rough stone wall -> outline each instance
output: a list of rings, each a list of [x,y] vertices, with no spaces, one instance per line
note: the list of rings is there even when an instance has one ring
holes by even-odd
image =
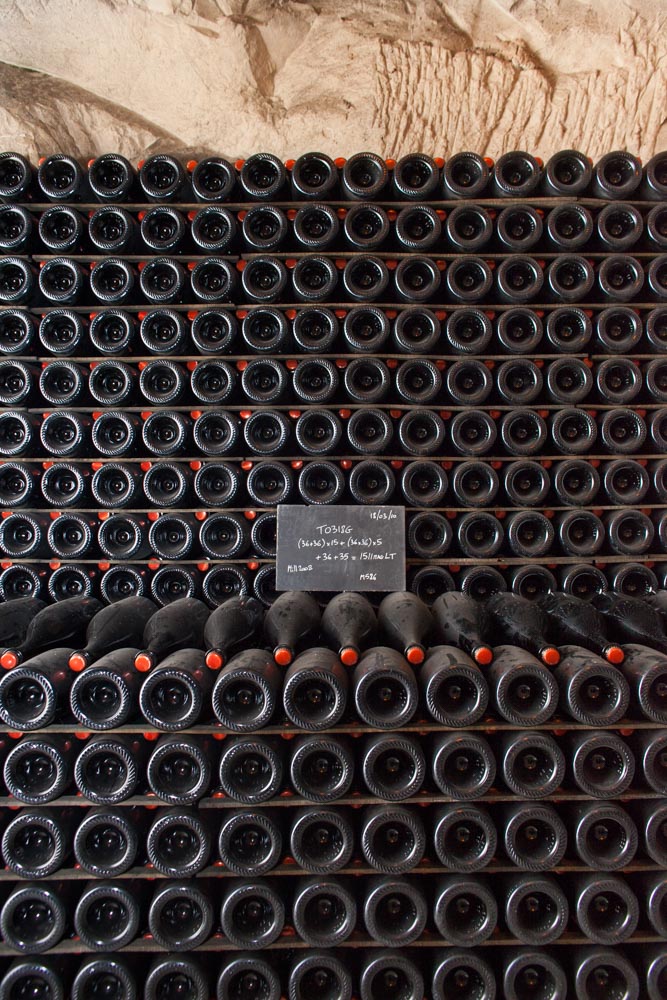
[[[285,158],[313,149],[344,156],[365,148],[390,157],[421,149],[440,156],[465,147],[494,157],[511,148],[525,148],[544,157],[565,146],[580,148],[594,158],[613,148],[627,148],[645,158],[667,145],[667,2],[663,0],[305,0],[0,0],[0,147],[36,156],[53,151],[73,151],[84,157],[115,149],[132,158],[157,150],[217,152],[232,158],[265,149]]]

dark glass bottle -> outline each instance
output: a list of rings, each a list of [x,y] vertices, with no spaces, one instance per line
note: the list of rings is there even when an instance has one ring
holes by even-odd
[[[629,1000],[639,1000],[640,994],[639,978],[635,969],[625,956],[616,950],[592,947],[577,949],[573,954],[573,969],[576,994],[582,1000],[594,1000],[602,994],[623,996]],[[648,997],[654,1000],[649,988]]]
[[[504,783],[512,793],[523,799],[535,799],[544,798],[557,792],[561,785],[565,776],[566,764],[565,756],[562,750],[552,737],[544,733],[515,733],[503,735],[498,742],[497,749],[500,756],[500,767]]]
[[[297,741],[292,750],[289,765],[290,782],[295,792],[303,798],[322,803],[337,800],[347,795],[350,790],[354,776],[355,759],[348,741],[340,737],[335,738],[318,735],[305,737]]]
[[[542,803],[521,802],[507,806],[501,810],[501,826],[504,852],[512,863],[522,869],[530,871],[546,871],[557,868],[567,849],[568,836],[565,824],[553,807]]]
[[[629,684],[633,708],[640,716],[662,724],[667,724],[667,658],[664,653],[658,652],[645,645],[626,642],[623,647],[625,655],[620,667]]]
[[[137,669],[143,672],[150,671],[157,663],[176,650],[187,648],[203,648],[204,628],[211,611],[202,602],[192,598],[181,598],[155,613],[146,623],[143,636],[143,652],[136,657],[135,664]]]
[[[378,612],[378,623],[385,639],[396,649],[403,653],[411,664],[421,664],[425,657],[425,645],[433,629],[433,619],[427,607],[414,594],[404,592],[387,595],[381,603]]]
[[[497,851],[497,833],[493,820],[484,806],[468,804],[464,805],[459,802],[438,807],[433,816],[433,846],[438,859],[447,870],[461,873],[478,871],[488,866]]]
[[[397,950],[407,946],[421,937],[427,922],[428,908],[425,896],[417,885],[406,880],[386,878],[378,878],[369,882],[363,905],[363,919],[367,932],[373,940]],[[394,964],[404,963],[405,959],[398,954],[384,961],[385,967],[395,968]],[[418,972],[419,979],[416,983],[412,981],[409,987],[417,989],[416,996],[424,985]],[[370,999],[373,995],[370,991],[362,992],[362,997]],[[369,976],[368,965],[361,976]],[[410,962],[411,967],[416,970],[414,965]]]
[[[443,939],[456,946],[477,946],[485,942],[495,930],[498,920],[498,907],[494,896],[488,884],[484,879],[474,875],[450,875],[438,880],[435,890],[433,918],[436,928]]]
[[[496,764],[495,757],[487,740],[477,733],[460,733],[454,732],[434,737],[432,745],[432,777],[436,786],[443,795],[458,800],[469,800],[483,797],[492,786],[496,775]]]
[[[206,665],[204,652],[199,648],[182,648],[172,652],[152,667],[142,685],[139,696],[140,710],[149,723],[157,729],[165,731],[176,731],[189,728],[197,723],[202,715],[208,708],[210,693],[213,686],[213,673]]]
[[[121,154],[109,153],[104,154],[89,162],[87,179],[89,187],[98,201],[122,202],[128,199],[136,180],[135,171],[131,164]]]
[[[432,646],[419,674],[419,681],[429,713],[437,722],[448,727],[457,728],[475,723],[484,715],[488,704],[489,692],[485,678],[472,659],[453,645]],[[461,596],[457,594],[445,594],[436,600],[434,608],[443,597]],[[477,647],[480,653],[487,647]]]
[[[66,667],[73,650],[69,647],[56,647],[27,658],[0,677],[0,718],[8,725],[21,732],[38,730],[57,720],[65,711],[69,704],[69,690],[72,679]]]
[[[521,1000],[535,994],[540,995],[547,1000],[565,1000],[567,993],[567,979],[565,971],[560,962],[544,950],[526,950],[508,952],[505,958],[502,971],[502,987],[505,1000]]]
[[[31,620],[22,643],[16,647],[5,649],[0,658],[0,662],[5,669],[17,666],[26,659],[44,650],[52,649],[68,642],[73,644],[83,639],[89,622],[102,607],[99,601],[88,597],[60,601],[57,605],[46,606]]]
[[[238,882],[226,892],[222,902],[220,921],[223,933],[229,942],[238,948],[246,948],[254,951],[267,947],[276,941],[281,936],[286,918],[284,902],[272,884],[259,880],[249,882]]]
[[[607,199],[622,199],[631,197],[640,185],[642,177],[642,170],[640,162],[636,157],[625,151],[614,151],[604,155],[595,165],[592,181],[592,194],[596,197]]]
[[[166,884],[156,890],[151,900],[148,912],[148,929],[156,943],[163,949],[173,951],[188,951],[196,948],[210,937],[214,924],[213,902],[195,880],[179,882],[169,879]]]
[[[226,160],[220,157],[207,157],[197,162],[192,171],[191,178],[193,192],[197,200],[203,202],[214,202],[225,201],[230,197],[236,183],[236,173],[232,165]]]
[[[292,919],[297,935],[311,946],[315,947],[322,946],[335,947],[346,941],[354,930],[357,917],[357,903],[349,887],[341,881],[325,880],[320,877],[312,879],[299,880],[292,905]]]
[[[212,748],[210,742],[192,737],[170,736],[163,736],[157,742],[148,762],[146,773],[148,785],[157,798],[174,805],[190,805],[206,795],[212,776]]]
[[[56,799],[71,785],[73,761],[76,753],[70,738],[58,736],[41,736],[37,734],[21,739],[12,748],[4,761],[3,778],[7,792],[21,802],[31,805],[41,805]]]
[[[21,809],[5,828],[2,838],[2,855],[7,868],[17,877],[27,879],[39,879],[53,874],[63,867],[70,853],[73,822],[70,814],[54,815],[51,811],[40,809]]]
[[[335,654],[330,649],[313,647],[300,654],[289,667],[285,675],[282,695],[285,712],[292,723],[299,728],[318,731],[334,726],[341,718],[346,708],[348,685],[348,675]]]
[[[533,603],[511,594],[499,594],[490,598],[485,607],[489,627],[495,627],[506,643],[511,643],[539,656],[542,662],[554,667],[560,659],[557,649],[549,644],[546,638],[548,623],[547,615]]]
[[[212,705],[214,714],[227,729],[237,732],[249,732],[257,730],[268,724],[275,710],[279,696],[281,679],[279,669],[269,653],[261,649],[246,649],[231,658],[216,679],[212,695]]]
[[[339,807],[329,810],[318,807],[311,807],[295,811],[290,831],[290,853],[300,867],[310,872],[323,874],[340,870],[348,866],[354,850],[354,832],[345,809]]]
[[[128,887],[112,882],[96,882],[87,884],[75,907],[73,921],[75,931],[83,946],[92,950],[117,950],[130,943],[138,935],[141,919],[140,900],[135,886],[134,893]]]
[[[205,816],[195,810],[177,807],[158,811],[148,830],[146,841],[146,852],[149,862],[155,870],[171,878],[184,878],[194,876],[207,865],[212,849],[211,836]]]
[[[144,986],[143,1000],[162,1000],[166,997],[178,996],[190,1000],[209,1000],[211,994],[207,975],[199,962],[187,956],[172,955],[165,957],[157,957],[148,968]]]
[[[604,616],[610,633],[622,641],[636,641],[660,652],[667,652],[667,640],[659,612],[642,600],[618,594],[599,594],[593,600],[594,605]]]
[[[220,785],[225,794],[235,801],[250,805],[270,800],[278,794],[283,784],[283,762],[282,747],[266,739],[249,738],[225,739],[219,763],[219,779]]]
[[[502,718],[519,727],[530,727],[540,725],[549,720],[555,712],[558,704],[558,686],[550,669],[524,649],[511,645],[494,646],[494,659],[487,672],[492,698],[496,709]]]
[[[64,936],[70,919],[67,906],[72,897],[71,887],[61,883],[34,883],[14,888],[5,901],[0,912],[0,929],[4,943],[14,951],[30,954],[40,954],[55,946]]]
[[[172,156],[161,154],[156,154],[143,161],[139,170],[139,182],[144,195],[150,202],[162,202],[175,201],[184,194],[187,188],[186,174],[180,162]]]
[[[332,952],[316,951],[294,960],[289,972],[288,986],[289,996],[295,1000],[305,1000],[319,990],[328,993],[340,1000],[352,1000],[352,978],[344,962]],[[266,993],[267,1000],[279,1000],[279,987],[275,995]]]
[[[475,952],[453,948],[436,954],[436,959],[431,986],[433,1000],[447,1000],[453,990],[459,994],[460,1000],[492,1000],[496,994],[496,982],[495,975],[490,963]]]
[[[231,1000],[247,991],[254,993],[266,1000],[280,1000],[281,994],[280,980],[273,966],[259,956],[248,953],[244,955],[231,956],[222,965],[216,986],[216,1000]]]
[[[97,730],[108,730],[124,724],[136,714],[141,675],[134,667],[134,660],[139,651],[134,647],[125,647],[106,653],[86,666],[85,671],[75,678],[70,693],[70,704],[73,715],[87,728]]]
[[[71,1000],[93,1000],[102,990],[115,991],[117,996],[121,996],[126,1000],[137,1000],[138,994],[137,982],[133,973],[128,965],[117,956],[102,956],[85,959],[77,972],[72,984]]]
[[[594,873],[589,875],[583,875],[573,879],[571,890],[576,904],[574,915],[579,928],[586,938],[598,944],[615,945],[627,939],[634,933],[639,921],[639,904],[636,896],[626,882],[616,876],[606,876]]]
[[[308,643],[320,625],[320,612],[316,601],[306,593],[288,592],[283,594],[273,603],[264,620],[264,632],[266,640],[273,646],[275,662],[282,666],[287,666],[292,660],[296,651]]]

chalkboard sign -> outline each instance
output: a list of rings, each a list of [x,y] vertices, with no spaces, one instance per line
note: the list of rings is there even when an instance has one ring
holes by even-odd
[[[276,586],[278,590],[328,591],[405,591],[405,529],[404,506],[319,506],[279,505],[277,516],[277,537]]]

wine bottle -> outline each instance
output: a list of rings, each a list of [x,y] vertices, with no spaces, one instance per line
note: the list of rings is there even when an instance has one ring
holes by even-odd
[[[400,653],[387,647],[372,647],[360,659],[353,673],[353,696],[356,712],[370,727],[381,729],[393,729],[407,723],[416,712],[418,701],[418,689],[413,669]]]
[[[445,952],[437,953],[431,985],[433,1000],[447,1000],[452,989],[458,993],[460,1000],[493,1000],[496,995],[496,981],[494,972],[489,962],[482,958],[475,952],[448,948]]]
[[[568,742],[572,763],[572,776],[577,787],[586,794],[598,798],[606,798],[622,794],[632,783],[635,772],[635,760],[632,752],[624,740],[614,732],[593,731],[569,736]]]
[[[147,620],[143,635],[143,650],[136,658],[135,665],[138,670],[147,672],[172,652],[185,648],[203,648],[204,638],[204,627],[210,615],[210,609],[200,601],[192,598],[181,598],[160,609]]]
[[[542,725],[554,715],[558,702],[558,686],[551,670],[529,653],[514,645],[503,645],[494,647],[494,660],[486,672],[494,706],[502,718],[519,727]]]
[[[616,871],[624,868],[633,860],[638,848],[638,832],[637,827],[630,815],[621,807],[611,802],[595,802],[597,803],[572,804],[569,808],[569,822],[574,851],[585,865],[598,871]]]
[[[622,641],[634,641],[663,653],[667,652],[667,639],[659,612],[641,599],[629,597],[619,594],[598,594],[593,599],[593,604],[604,617],[610,633]]]
[[[348,674],[336,655],[329,649],[321,647],[312,647],[296,657],[285,674],[282,696],[286,715],[295,726],[312,731],[319,731],[330,728],[340,721],[345,711],[348,691]]]
[[[80,794],[92,802],[102,805],[112,805],[125,800],[133,794],[139,782],[146,755],[146,746],[144,742],[125,738],[101,736],[89,740],[76,758],[74,773],[74,779]]]
[[[582,1000],[593,1000],[597,996],[612,991],[631,1000],[639,1000],[640,988],[639,977],[636,970],[626,957],[617,950],[591,947],[576,949],[573,954],[573,963],[574,981],[576,996]],[[649,1000],[655,1000],[649,987],[648,992]]]
[[[426,770],[425,756],[419,744],[408,736],[382,734],[368,739],[364,745],[362,761],[362,777],[370,794],[385,801],[398,801],[418,794],[424,781]]]
[[[85,647],[71,656],[69,664],[70,668],[78,672],[98,660],[102,656],[124,647],[137,646],[142,642],[145,627],[148,621],[158,610],[154,602],[142,597],[130,597],[102,609],[89,624],[86,637],[87,642]]]
[[[299,880],[292,906],[292,919],[297,935],[310,946],[338,946],[347,940],[355,928],[357,917],[357,908],[356,899],[346,884],[340,881],[326,880],[318,877],[313,879]]]
[[[189,805],[197,801],[206,794],[212,777],[211,745],[209,741],[189,737],[185,738],[178,736],[163,736],[157,742],[147,764],[146,775],[151,791],[161,800],[177,806]]]
[[[667,724],[667,656],[642,644],[628,643],[623,646],[625,657],[620,667],[630,687],[631,698],[633,707],[640,716],[662,724]]]
[[[469,800],[482,797],[492,786],[496,775],[496,761],[488,741],[482,736],[472,732],[466,733],[455,732],[435,737],[432,746],[432,775],[434,783],[442,794],[457,800]]]
[[[271,741],[260,738],[238,738],[225,740],[219,763],[219,779],[222,790],[233,800],[247,804],[254,804],[266,801],[274,797],[283,786],[283,765],[282,748]]]
[[[293,1000],[305,1000],[319,991],[341,1000],[352,1000],[352,978],[344,962],[333,953],[324,951],[314,951],[304,957],[296,957],[289,971],[288,988],[289,997]],[[266,991],[267,1000],[279,1000],[280,988],[279,983],[275,995]]]
[[[470,460],[456,464],[451,479],[452,490],[460,505],[466,507],[483,507],[491,505],[497,496],[500,486],[498,474],[493,468],[481,461]]]
[[[71,887],[61,883],[33,883],[14,888],[5,901],[0,912],[0,930],[5,945],[13,950],[27,954],[40,954],[52,948],[64,937],[69,921],[67,902],[72,897]]]
[[[498,742],[497,749],[500,755],[500,764],[503,780],[510,791],[524,799],[533,799],[544,798],[555,793],[561,786],[565,776],[566,764],[564,753],[552,737],[543,733],[504,734]]]
[[[626,882],[615,876],[607,876],[594,873],[573,878],[571,889],[576,905],[574,915],[579,928],[586,938],[598,944],[617,945],[631,936],[636,929],[639,921],[639,904],[636,896]]]
[[[473,724],[481,719],[487,708],[489,693],[487,682],[475,662],[457,647],[449,645],[430,647],[428,657],[419,672],[419,682],[428,711],[434,720],[445,726],[456,728]],[[453,596],[446,593],[443,597]],[[435,605],[442,599],[437,598]]]
[[[140,166],[138,178],[143,193],[148,201],[162,202],[175,201],[186,192],[188,186],[186,174],[180,162],[172,156],[164,154],[156,154],[143,161]]]
[[[149,828],[146,840],[146,852],[149,862],[155,870],[172,878],[184,878],[193,876],[200,872],[208,863],[212,848],[211,835],[205,815],[191,809],[175,807],[158,811]]]
[[[45,603],[34,596],[16,599],[0,604],[0,642],[4,647],[18,645],[24,640],[29,626],[34,617],[46,607]]]
[[[226,728],[234,732],[253,732],[268,724],[275,712],[281,685],[281,674],[271,655],[264,650],[251,648],[242,651],[233,656],[217,676],[212,693],[212,705],[215,716]]]
[[[192,188],[198,202],[218,202],[227,200],[231,195],[236,183],[236,173],[233,166],[226,160],[221,157],[205,157],[195,165],[191,175]]]
[[[481,665],[488,665],[493,657],[493,649],[485,644],[483,636],[484,622],[482,606],[467,595],[460,593],[443,594],[437,599],[432,608],[432,613],[438,630],[443,640],[447,643],[457,647],[472,657],[475,662]]]
[[[73,762],[75,751],[71,741],[65,737],[32,735],[19,740],[11,749],[4,760],[3,777],[7,792],[21,802],[31,805],[39,805],[57,798],[71,783]]]
[[[479,805],[454,803],[440,807],[435,811],[433,827],[433,845],[436,855],[443,866],[451,871],[459,873],[475,872],[488,866],[495,855],[497,846],[497,834],[495,824],[485,807]]]
[[[157,729],[165,731],[178,731],[195,725],[208,707],[211,690],[213,686],[213,672],[206,666],[204,652],[200,649],[182,648],[171,653],[152,668],[143,682],[139,694],[139,707],[145,719]]]
[[[20,154],[8,151],[0,153],[0,195],[3,201],[14,202],[27,194],[33,180],[33,170],[28,160]]]
[[[593,233],[594,224],[590,211],[584,207],[575,203],[558,205],[549,212],[546,225],[547,233],[549,238],[559,251],[572,252],[585,248]]]
[[[516,645],[536,655],[547,665],[554,666],[559,662],[560,657],[557,649],[548,643],[546,636],[548,621],[546,614],[535,604],[514,594],[498,594],[491,597],[484,607],[489,628],[497,629],[505,643]]]
[[[61,716],[69,705],[69,691],[72,679],[67,669],[69,658],[73,652],[70,647],[57,647],[29,658],[5,673],[0,680],[0,717],[4,723],[21,732],[29,732],[43,728]]]
[[[541,238],[543,230],[543,224],[541,216],[532,208],[528,206],[508,206],[500,212],[496,221],[497,236],[506,247],[513,252],[526,252],[536,245]]]
[[[286,916],[284,903],[276,889],[267,882],[259,880],[237,882],[225,895],[222,902],[220,921],[223,933],[230,943],[237,947],[252,950],[260,950],[273,944],[282,934]]]
[[[259,876],[275,868],[282,857],[282,835],[279,820],[267,810],[236,810],[223,820],[218,837],[218,852],[225,867],[234,874],[253,877]]]
[[[45,607],[30,621],[23,642],[14,647],[6,648],[0,657],[0,663],[6,670],[17,666],[33,655],[69,643],[73,645],[82,641],[85,637],[88,624],[102,607],[99,601],[91,597],[74,597]]]
[[[391,594],[384,598],[378,610],[378,623],[384,637],[393,647],[401,652],[410,663],[418,665],[425,660],[425,643],[433,631],[434,623],[430,611],[414,594],[404,592]]]
[[[136,938],[140,929],[141,911],[140,905],[141,893],[138,886],[128,887],[116,882],[103,882],[95,881],[87,884],[76,905],[73,921],[75,931],[83,947],[93,950],[112,951],[121,949]]]
[[[601,157],[594,166],[592,181],[592,193],[595,197],[618,200],[631,197],[640,185],[642,177],[642,170],[640,161],[630,153],[625,151],[612,151]]]
[[[213,902],[196,881],[170,881],[156,890],[150,902],[148,913],[148,928],[153,938],[161,948],[171,951],[189,951],[204,943],[211,935],[214,924]]]
[[[209,1000],[211,995],[207,975],[198,961],[187,956],[172,955],[165,957],[157,957],[148,969],[144,986],[143,1000],[163,1000],[164,996],[184,995],[190,1000]]]
[[[204,631],[204,644],[207,648],[206,663],[212,669],[218,669],[224,665],[228,657],[254,643],[261,631],[263,612],[261,605],[252,597],[238,596],[224,601],[208,618]]]
[[[472,875],[449,875],[436,881],[433,916],[436,928],[443,939],[456,946],[472,947],[483,944],[493,933],[498,923],[498,904],[485,879]]]
[[[25,995],[31,992],[55,1000],[65,1000],[66,983],[69,978],[59,963],[40,956],[33,958],[18,958],[6,969],[0,982],[0,999],[7,1000],[13,996]]]
[[[2,837],[2,856],[8,869],[20,878],[29,879],[40,879],[53,874],[64,866],[71,849],[71,836],[74,823],[71,814],[55,815],[49,810],[27,808],[19,811],[5,828]]]
[[[119,958],[113,955],[105,955],[85,959],[77,972],[72,984],[71,1000],[91,1000],[103,990],[114,991],[118,997],[122,996],[126,1000],[138,1000],[138,991],[136,979],[129,966]]]
[[[344,797],[349,791],[353,781],[355,761],[350,745],[343,737],[330,738],[319,736],[307,736],[296,742],[292,750],[289,766],[290,781],[296,793],[304,798],[319,802],[328,802]]]
[[[567,978],[562,964],[545,950],[526,949],[507,953],[502,970],[502,987],[504,1000],[520,1000],[531,995],[540,995],[546,1000],[565,1000],[567,993]]]
[[[576,721],[589,725],[611,726],[625,717],[630,699],[630,687],[618,668],[579,645],[561,645],[560,650],[562,659],[553,672],[560,688],[560,708]]]
[[[504,851],[511,862],[519,868],[530,871],[547,871],[556,868],[566,853],[568,838],[565,824],[553,807],[549,805],[536,803],[517,803],[502,809],[500,817]]]
[[[490,243],[493,235],[493,220],[484,206],[466,203],[456,207],[447,215],[446,224],[446,232],[449,240],[459,252],[467,254],[474,254],[479,252]]]
[[[632,743],[636,759],[641,769],[643,783],[653,791],[661,795],[667,794],[667,732],[653,732],[647,730],[636,733]]]
[[[613,664],[620,664],[623,660],[623,650],[612,643],[606,634],[605,619],[590,603],[570,595],[561,593],[548,595],[540,603],[541,608],[548,616],[550,630],[565,640],[591,650],[603,657]]]
[[[350,593],[341,593],[330,599],[322,615],[321,625],[324,636],[338,654],[340,661],[351,668],[357,664],[361,652],[373,644],[376,638],[377,624],[375,612],[369,601],[362,594]]]
[[[325,154],[317,152],[308,152],[301,155],[293,164],[291,170],[291,179],[293,194],[296,201],[302,198],[315,199],[325,199],[331,196],[338,183],[338,170],[336,164]]]
[[[115,810],[104,807],[89,809],[77,827],[73,842],[74,857],[81,869],[96,877],[111,879],[133,868],[138,854],[142,831],[141,812],[125,808]]]
[[[330,873],[347,867],[354,851],[354,832],[346,811],[338,807],[328,810],[317,807],[310,807],[294,812],[290,832],[290,852],[295,861],[301,868],[314,873]]]
[[[277,598],[266,613],[264,620],[264,633],[266,640],[272,645],[275,662],[285,667],[291,663],[297,650],[307,644],[320,625],[320,612],[316,601],[308,593],[286,592]]]
[[[405,947],[420,938],[426,926],[428,911],[427,903],[423,894],[416,885],[405,880],[390,878],[378,878],[367,882],[367,890],[363,903],[363,919],[367,932],[373,940],[397,950]],[[399,963],[403,961],[398,953],[393,961]],[[366,992],[364,997],[371,998],[374,993]],[[361,976],[368,976],[368,965]],[[393,963],[391,958],[387,964],[391,968]],[[416,983],[416,989],[420,990],[420,985]],[[387,980],[383,977],[385,985]]]
[[[230,1000],[244,993],[256,994],[266,1000],[280,1000],[281,994],[280,979],[271,964],[259,956],[247,953],[236,957],[230,956],[221,967],[216,986],[216,1000]],[[302,997],[301,993],[297,992],[296,997]]]

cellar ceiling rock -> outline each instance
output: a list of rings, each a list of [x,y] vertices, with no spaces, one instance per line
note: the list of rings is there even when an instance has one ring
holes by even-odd
[[[4,0],[0,0],[0,146],[37,156],[56,149],[91,156],[113,148],[134,159],[149,151],[170,149],[242,157],[262,148],[286,158],[314,148],[343,157],[364,147],[394,157],[420,148],[441,155],[468,147],[495,157],[510,148],[527,148],[546,156],[565,146],[579,147],[595,157],[612,148],[627,148],[646,158],[667,144],[667,4],[662,0],[597,0],[355,0]]]

